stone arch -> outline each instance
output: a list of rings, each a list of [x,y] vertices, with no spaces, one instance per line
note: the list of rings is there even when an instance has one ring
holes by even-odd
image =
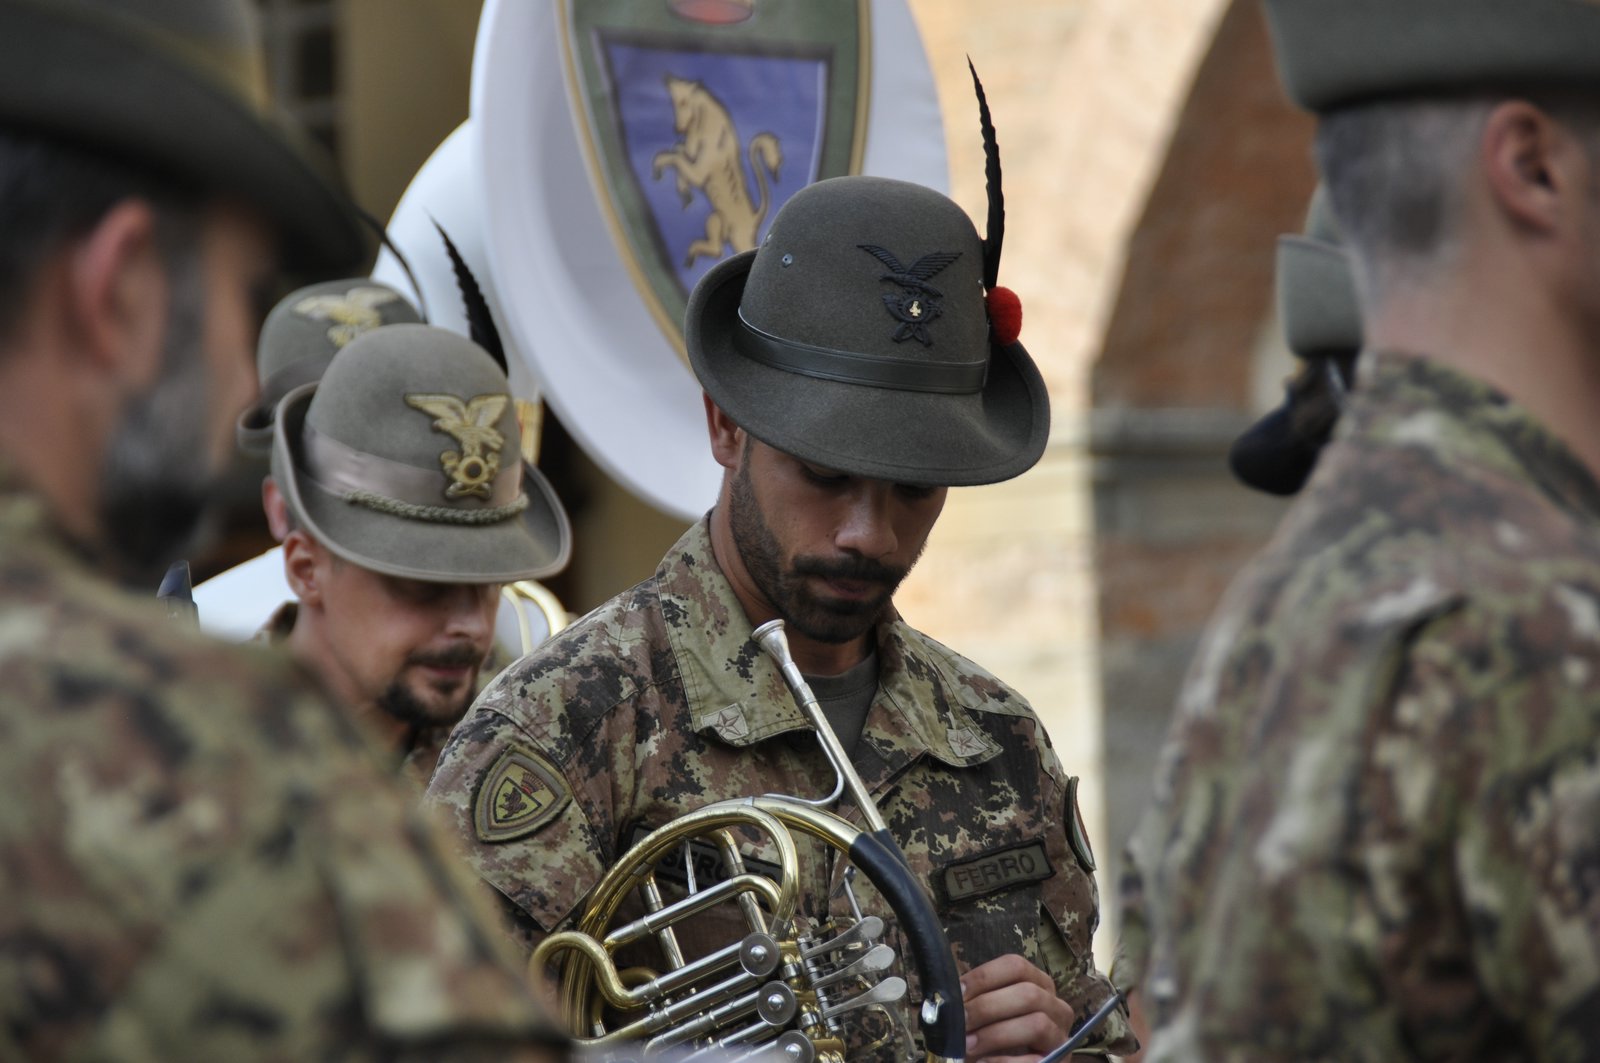
[[[1236,484],[1226,468],[1226,451],[1233,438],[1260,412],[1263,372],[1280,377],[1288,366],[1274,318],[1272,276],[1276,235],[1298,229],[1315,178],[1310,152],[1312,119],[1289,104],[1278,82],[1259,0],[1233,0],[1221,19],[1177,120],[1163,163],[1127,244],[1124,272],[1092,374],[1091,451],[1109,839],[1119,844],[1131,831],[1146,799],[1156,752],[1198,633],[1230,578],[1267,537],[1283,505]]]

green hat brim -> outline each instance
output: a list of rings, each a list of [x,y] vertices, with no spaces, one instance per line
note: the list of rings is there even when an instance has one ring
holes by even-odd
[[[1278,310],[1289,351],[1302,358],[1355,354],[1363,345],[1363,331],[1360,307],[1348,253],[1338,246],[1311,237],[1288,235],[1279,237],[1277,248],[1276,279]]]
[[[129,38],[76,13],[24,0],[0,3],[0,124],[123,156],[214,193],[233,196],[259,210],[283,235],[282,259],[297,271],[351,271],[367,253],[351,204],[313,147],[291,125],[274,123],[252,110],[245,100],[186,67],[180,60],[134,44]]]
[[[290,392],[278,407],[272,453],[272,473],[294,517],[308,533],[340,557],[363,568],[401,578],[450,583],[505,583],[548,576],[563,569],[570,557],[571,535],[569,520],[551,485],[535,467],[523,464],[523,487],[530,504],[517,516],[498,523],[474,526],[409,519],[348,502],[315,483],[305,473],[300,444],[305,417],[317,385],[309,384]]]
[[[728,258],[709,271],[692,292],[686,314],[685,335],[692,368],[710,399],[755,438],[781,451],[825,468],[863,477],[915,485],[963,486],[993,483],[1012,478],[1032,467],[1043,453],[1049,434],[1049,401],[1043,379],[1021,343],[991,347],[990,367],[982,390],[969,394],[941,394],[898,390],[816,378],[767,366],[747,358],[735,348],[733,336],[746,279],[758,252],[748,251]]]
[[[1600,83],[1600,4],[1576,0],[1269,0],[1266,8],[1281,78],[1290,97],[1305,109],[1322,112],[1376,98],[1494,86],[1593,85]]]

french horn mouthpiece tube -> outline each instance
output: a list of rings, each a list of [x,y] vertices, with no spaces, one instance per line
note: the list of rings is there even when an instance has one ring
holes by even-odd
[[[821,708],[818,700],[801,673],[790,651],[782,619],[774,619],[756,627],[752,637],[775,660],[792,695],[809,721],[825,753],[870,830],[889,838],[887,825]]]

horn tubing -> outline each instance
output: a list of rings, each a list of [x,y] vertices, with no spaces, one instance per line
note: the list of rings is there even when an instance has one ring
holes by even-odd
[[[777,663],[785,681],[812,727],[830,763],[841,778],[869,829],[886,841],[891,850],[899,851],[876,805],[825,716],[815,695],[806,682],[791,654],[784,631],[784,620],[775,619],[757,627],[752,636]]]
[[[954,1060],[963,1059],[966,1051],[964,1010],[959,975],[943,929],[931,904],[907,867],[898,846],[887,846],[874,834],[861,833],[850,847],[850,858],[882,893],[892,908],[903,920],[903,935],[915,957],[917,969],[922,973],[924,1003],[918,1017],[929,1056]],[[937,1005],[930,1022],[927,1002]]]
[[[927,896],[863,782],[838,739],[791,654],[781,618],[756,627],[753,637],[778,662],[783,678],[812,725],[830,761],[843,779],[871,832],[861,832],[849,845],[850,860],[873,882],[905,924],[903,928],[923,978],[923,1004],[918,1017],[929,1057],[961,1061],[965,1053],[965,1018],[959,976],[946,935]],[[776,811],[771,802],[761,802],[761,806]]]

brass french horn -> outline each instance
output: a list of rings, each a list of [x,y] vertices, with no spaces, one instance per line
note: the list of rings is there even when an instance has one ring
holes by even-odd
[[[852,890],[848,900],[856,917],[847,923],[807,928],[796,917],[799,867],[794,833],[814,836],[844,855],[878,889],[899,921],[924,993],[917,1012],[922,1048],[904,1031],[895,1048],[905,1060],[958,1061],[965,1057],[965,1022],[958,972],[939,919],[791,657],[780,619],[757,627],[753,637],[776,661],[839,778],[833,793],[819,801],[775,794],[717,802],[675,819],[636,844],[598,883],[573,929],[548,936],[529,961],[537,977],[559,961],[560,1015],[574,1037],[618,1060],[782,1061],[844,1063],[852,1014],[868,1009],[881,1010],[901,1026],[892,1008],[908,992],[906,979],[890,972],[898,958],[882,941],[884,919],[861,914]],[[690,869],[687,897],[665,904],[655,873],[663,858],[702,838],[715,847],[729,873],[723,881],[700,885]],[[673,928],[694,915],[724,903],[739,907],[747,931],[742,938],[693,961],[686,961]],[[732,832],[739,827],[768,837],[779,858],[777,879],[748,869]],[[652,938],[665,958],[665,970],[618,969],[617,951]],[[865,831],[826,810],[846,790],[862,813]],[[616,926],[617,913],[634,893],[643,901],[644,915]]]

